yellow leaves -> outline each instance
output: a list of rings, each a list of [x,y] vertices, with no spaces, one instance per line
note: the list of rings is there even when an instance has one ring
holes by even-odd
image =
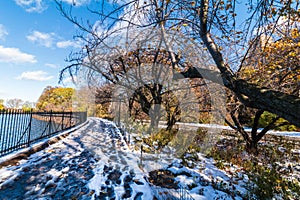
[[[296,39],[300,37],[300,33],[298,29],[297,28],[293,28],[295,29],[292,29],[291,33],[291,37],[294,39]]]
[[[173,31],[180,31],[181,29],[182,28],[178,25],[179,26],[174,26],[170,29]]]
[[[256,73],[256,69],[251,66],[247,66],[244,68],[243,69],[240,74],[241,77],[243,78],[247,78],[251,77]]]
[[[239,76],[254,84],[275,89],[283,92],[291,94],[298,86],[300,79],[300,71],[296,70],[295,66],[299,66],[300,60],[300,29],[291,29],[289,33],[291,33],[285,37],[277,38],[270,38],[269,36],[261,37],[260,40],[260,49],[256,48],[253,52],[253,56],[250,57],[248,61],[246,66],[241,70]]]
[[[293,57],[297,56],[296,52],[292,51],[294,52],[290,52],[288,55],[288,56]]]

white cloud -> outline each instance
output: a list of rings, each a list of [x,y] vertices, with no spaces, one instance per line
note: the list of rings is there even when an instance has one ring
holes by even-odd
[[[67,40],[65,41],[64,41],[57,42],[56,46],[59,48],[67,48],[69,47],[80,48],[81,46],[78,42]]]
[[[55,64],[47,63],[44,65],[51,68],[59,68],[60,66]]]
[[[62,1],[75,6],[81,6],[89,3],[91,1],[89,0],[62,0]]]
[[[30,41],[35,42],[43,46],[50,48],[53,44],[53,42],[55,34],[53,33],[45,33],[37,31],[33,31],[32,34],[28,35],[27,38]]]
[[[4,47],[0,45],[0,62],[13,63],[35,63],[37,62],[34,55],[29,54],[21,52],[18,48],[10,48]]]
[[[28,12],[35,12],[40,13],[47,9],[47,7],[43,2],[43,0],[15,0],[16,4],[20,6],[26,10]]]
[[[47,1],[45,0],[15,0],[16,4],[22,7],[27,12],[34,12],[41,13],[47,9],[48,7],[46,4]],[[61,1],[72,5],[75,6],[79,7],[80,6],[89,4],[92,1],[88,0],[63,0]]]
[[[54,33],[46,33],[38,31],[33,31],[29,36],[28,34],[27,39],[30,41],[46,47],[49,48],[53,47],[56,42],[56,48],[69,48],[67,47],[80,48],[81,46],[80,41],[73,41],[69,40],[57,41],[60,37],[58,36]]]
[[[41,71],[27,71],[29,72],[24,72],[19,76],[15,79],[20,80],[30,80],[41,81],[45,81],[49,80],[53,78],[53,76],[49,76],[47,72]]]
[[[4,40],[6,35],[8,35],[8,33],[4,26],[1,24],[0,25],[0,40]]]

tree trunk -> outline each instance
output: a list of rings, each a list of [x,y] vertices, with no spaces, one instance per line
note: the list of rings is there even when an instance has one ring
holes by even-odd
[[[223,85],[235,93],[239,100],[247,106],[250,107],[268,111],[277,115],[287,120],[291,123],[299,127],[300,127],[300,98],[296,96],[286,94],[281,92],[259,87],[259,86],[249,83],[244,80],[240,80],[236,78],[234,74],[231,70],[229,65],[224,61],[222,54],[219,49],[217,45],[213,39],[210,32],[210,26],[208,16],[209,0],[201,0],[198,17],[199,23],[199,35],[210,54],[220,72],[219,73],[219,77]],[[204,73],[206,79],[212,78],[206,74]],[[217,76],[213,76],[211,81],[216,80]],[[201,70],[199,78],[203,78]],[[215,81],[216,83],[220,83],[219,81]],[[219,72],[214,72],[215,75]]]
[[[154,106],[152,110],[151,108],[150,114],[150,116],[149,114],[151,120],[149,129],[148,130],[149,133],[156,132],[157,132],[159,124],[159,123],[161,116],[160,110],[161,108],[161,104],[154,104]]]
[[[258,155],[258,145],[257,147],[258,141],[250,140],[251,141],[247,141],[246,144],[246,151],[251,154]]]
[[[235,79],[234,76],[229,74],[229,72],[223,72],[226,79],[222,78],[223,82],[219,82],[221,74],[218,72],[206,69],[199,68],[193,67],[186,71],[174,75],[174,79],[185,78],[205,78],[219,84],[222,84],[229,89],[234,92],[239,99],[242,103],[249,107],[258,109],[268,111],[277,115],[285,119],[300,128],[300,98],[296,96],[287,94],[277,91],[271,90],[273,89],[261,88],[258,86],[239,79]],[[205,73],[205,77],[201,75]]]
[[[176,123],[176,122],[180,121],[180,117],[181,111],[179,107],[179,105],[177,105],[174,110],[173,113],[170,109],[170,108],[166,110],[167,114],[167,129],[165,130],[171,130]]]

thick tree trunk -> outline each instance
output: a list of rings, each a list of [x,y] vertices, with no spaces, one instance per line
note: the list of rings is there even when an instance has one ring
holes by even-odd
[[[277,91],[271,89],[261,88],[253,84],[248,83],[243,80],[235,80],[234,83],[234,87],[232,91],[238,96],[239,100],[247,106],[250,107],[268,111],[277,115],[287,120],[291,123],[299,127],[300,127],[300,98],[296,96],[290,95]]]
[[[256,155],[258,154],[258,150],[257,146],[258,142],[253,140],[249,140],[251,141],[247,141],[246,144],[246,149],[248,153]]]
[[[157,132],[159,126],[159,122],[161,117],[160,108],[161,110],[161,104],[154,104],[153,109],[151,109],[149,114],[151,122],[150,123],[149,132]]]
[[[193,67],[195,68],[191,68],[187,71],[174,75],[175,80],[176,79],[184,77],[185,78],[205,78],[216,83],[222,84],[229,89],[234,92],[242,103],[249,107],[258,109],[268,111],[277,115],[287,120],[298,127],[300,127],[300,98],[296,96],[287,94],[281,92],[266,88],[261,88],[258,86],[239,79],[236,79],[226,71],[225,82],[223,76],[222,78],[223,82],[218,81],[220,80],[221,73],[214,71],[206,69],[199,68]]]
[[[210,54],[220,72],[219,73],[219,77],[222,81],[222,84],[229,89],[234,92],[241,102],[245,104],[246,106],[259,109],[268,111],[277,115],[287,120],[291,123],[299,127],[300,127],[300,98],[296,96],[290,95],[280,92],[265,88],[261,88],[256,85],[249,83],[244,80],[240,80],[236,78],[234,74],[229,67],[224,61],[222,54],[219,49],[217,45],[214,41],[210,33],[208,17],[209,0],[200,0],[201,4],[198,17],[199,21],[199,35]],[[206,79],[219,83],[218,79],[216,79],[218,72],[212,72],[210,73],[204,73]],[[200,74],[200,78],[202,78],[203,71],[199,70],[198,75]],[[193,75],[191,76],[196,77],[196,74],[192,73],[187,73]],[[191,71],[195,72],[195,69]]]
[[[181,112],[179,106],[176,106],[176,107],[173,112],[170,109],[165,111],[167,111],[167,126],[166,130],[170,130],[168,131],[172,130],[173,126],[177,123],[176,122],[180,121],[180,114]]]

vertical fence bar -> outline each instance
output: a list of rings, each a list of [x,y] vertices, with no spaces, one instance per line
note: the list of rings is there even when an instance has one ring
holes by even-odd
[[[18,129],[17,129],[18,131],[16,135],[15,141],[16,141],[15,145],[14,145],[16,149],[17,147],[17,143],[18,139],[22,133],[23,128],[24,124],[23,121],[25,113],[25,111],[21,111],[23,112],[19,112],[18,115]]]
[[[28,126],[28,136],[27,145],[29,148],[30,144],[31,140],[30,142],[31,136],[31,128],[32,122],[33,112],[30,112],[30,120]]]
[[[3,136],[1,147],[3,153],[5,152],[6,146],[5,148],[6,138],[6,125],[5,127],[6,123],[7,113],[9,111],[5,111],[5,113],[3,113],[2,128],[3,126],[2,130]]]
[[[11,144],[10,149],[14,147],[14,142],[16,131],[16,127],[18,124],[18,110],[14,110],[13,113],[13,125],[11,130],[11,134],[10,137],[11,139],[10,146]]]
[[[61,126],[61,130],[64,130],[64,111],[62,114]]]
[[[49,130],[48,135],[52,134],[51,133],[52,123],[52,109],[50,112],[49,120],[48,124],[49,122]]]
[[[27,118],[27,121],[26,122],[27,122],[27,126],[26,126],[26,129],[24,131],[26,130],[28,132],[28,129],[29,129],[29,124],[30,124],[30,118],[32,118],[30,117],[30,112],[27,113],[26,118]],[[27,141],[26,141],[28,137],[24,138],[24,142],[23,141],[24,145],[26,145]],[[27,130],[26,129],[27,129]],[[25,133],[26,134],[26,133]]]
[[[53,113],[52,111],[43,113],[30,111],[17,110],[9,109],[11,110],[0,111],[0,156],[10,152],[16,149],[21,149],[24,145],[29,147],[32,142],[47,136],[43,135],[33,135],[40,130],[33,131],[33,129],[39,127],[34,127],[33,121],[34,115],[38,115],[37,121],[38,120],[45,122],[49,127],[45,126],[45,131],[42,132],[47,132],[48,127],[48,136],[55,133],[59,132],[80,124],[87,120],[87,112],[57,112]],[[58,127],[53,130],[52,123],[55,127],[56,122]],[[61,124],[59,124],[59,118],[61,118]],[[69,125],[68,122],[68,116],[69,118]],[[61,130],[58,128],[61,127]]]
[[[11,122],[13,119],[13,110],[10,110],[9,112],[8,119],[7,123],[8,125],[6,129],[6,138],[7,136],[6,141],[6,146],[5,144],[6,148],[5,147],[6,151],[10,148],[10,142],[9,144],[10,140],[10,137],[11,133],[10,135],[11,128],[13,123]]]
[[[13,129],[12,142],[12,147],[15,148],[15,144],[16,144],[17,137],[19,130],[20,125],[20,121],[19,116],[20,118],[21,111],[17,110],[15,112],[15,121]]]
[[[51,134],[52,126],[52,121],[51,117],[52,111],[51,111],[47,113],[40,113],[40,115],[45,123],[43,124],[45,124],[43,136],[44,135],[46,136],[49,135],[50,132]],[[48,131],[47,133],[47,129],[48,127]]]
[[[20,124],[21,122],[20,131],[19,137],[22,137],[22,133],[26,130],[27,126],[25,125],[29,124],[26,122],[28,121],[27,118],[28,120],[27,115],[29,114],[28,111],[27,112],[23,112],[23,113],[21,117],[21,121]],[[22,142],[21,139],[19,144],[17,144],[17,147],[21,146]]]
[[[4,126],[4,139],[3,143],[4,149],[3,148],[4,152],[5,153],[7,146],[6,148],[7,140],[7,136],[8,132],[7,134],[8,130],[8,120],[10,116],[10,111],[8,110],[5,115]]]
[[[4,148],[4,154],[7,148],[7,141],[8,143],[7,139],[8,137],[8,133],[9,129],[8,131],[9,123],[8,125],[9,121],[10,115],[10,110],[8,110],[5,117],[4,128],[4,134],[5,132],[4,139],[4,146],[3,144]]]
[[[73,126],[72,125],[72,110],[69,114],[69,127]]]
[[[13,145],[11,144],[13,143],[14,129],[16,121],[16,110],[13,110],[12,113],[12,126],[10,127],[9,142],[9,149],[11,149]]]
[[[3,137],[2,137],[4,133],[3,128],[3,126],[4,122],[3,124],[4,118],[4,111],[0,111],[1,122],[0,135],[1,148],[0,149],[0,155],[2,154],[3,146],[4,141],[3,143],[2,141]]]

